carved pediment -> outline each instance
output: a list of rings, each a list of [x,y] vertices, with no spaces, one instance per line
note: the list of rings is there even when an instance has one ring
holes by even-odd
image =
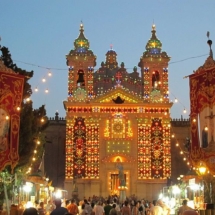
[[[126,90],[121,88],[118,88],[111,90],[104,94],[96,97],[96,98],[92,100],[92,102],[107,103],[123,104],[134,103],[142,103],[143,101],[140,96],[139,96],[134,93],[129,92]]]

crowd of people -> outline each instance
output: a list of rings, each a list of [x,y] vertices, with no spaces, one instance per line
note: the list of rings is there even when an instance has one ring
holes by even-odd
[[[11,209],[10,215],[170,215],[171,209],[161,200],[154,200],[150,202],[143,199],[139,200],[134,196],[126,199],[123,203],[120,203],[117,196],[110,196],[106,199],[99,197],[94,196],[91,198],[78,201],[74,199],[66,200],[56,199],[53,201],[49,200],[46,205],[42,202],[38,203],[37,201],[34,206],[35,207],[31,207],[24,209],[22,206],[22,210],[18,210],[15,212]],[[181,206],[175,215],[196,215],[197,213],[191,208],[187,206],[187,200],[184,200]],[[190,210],[190,214],[186,214],[184,213]],[[1,215],[7,215],[5,214],[0,214]]]

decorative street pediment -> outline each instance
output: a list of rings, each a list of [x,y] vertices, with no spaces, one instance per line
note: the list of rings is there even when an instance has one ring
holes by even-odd
[[[105,103],[120,104],[137,103],[141,103],[144,101],[141,98],[141,96],[139,96],[136,94],[128,91],[122,88],[117,88],[112,90],[111,90],[103,95],[97,96],[94,100],[93,98],[92,103],[94,102]]]

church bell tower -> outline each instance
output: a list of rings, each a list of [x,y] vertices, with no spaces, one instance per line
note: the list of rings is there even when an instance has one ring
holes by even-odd
[[[93,53],[89,48],[89,42],[84,35],[84,28],[82,23],[81,22],[80,29],[80,33],[78,37],[74,42],[74,49],[70,51],[68,55],[66,55],[68,70],[69,68],[68,81],[68,101],[73,101],[80,102],[89,100],[93,98],[94,97],[93,86],[93,74],[94,68],[96,64],[96,57]]]
[[[143,88],[142,91],[143,98],[145,102],[154,103],[165,103],[169,101],[168,82],[168,63],[170,59],[166,52],[162,51],[162,44],[156,35],[156,28],[154,24],[152,26],[152,35],[146,45],[146,51],[145,51],[140,59],[138,66],[141,67],[142,81]]]

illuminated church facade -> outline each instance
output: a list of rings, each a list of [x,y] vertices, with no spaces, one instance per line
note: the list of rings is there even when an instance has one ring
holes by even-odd
[[[95,195],[100,196],[106,196],[119,193],[119,181],[118,176],[117,163],[122,163],[126,186],[126,195],[129,196],[133,194],[148,199],[154,199],[166,184],[167,178],[171,177],[171,160],[170,109],[173,104],[169,101],[168,88],[168,65],[170,58],[166,52],[162,51],[162,42],[157,38],[155,25],[152,26],[151,37],[146,44],[146,48],[140,58],[139,63],[140,73],[135,66],[133,72],[128,73],[122,62],[119,67],[117,60],[117,53],[111,48],[106,54],[106,61],[101,63],[101,67],[95,71],[96,61],[96,56],[90,48],[89,42],[84,33],[84,27],[81,23],[79,36],[74,42],[74,48],[70,51],[66,57],[68,69],[68,97],[64,104],[66,111],[65,168],[65,174],[64,189],[68,190],[70,195],[72,194],[74,182],[78,189],[79,198]]]

